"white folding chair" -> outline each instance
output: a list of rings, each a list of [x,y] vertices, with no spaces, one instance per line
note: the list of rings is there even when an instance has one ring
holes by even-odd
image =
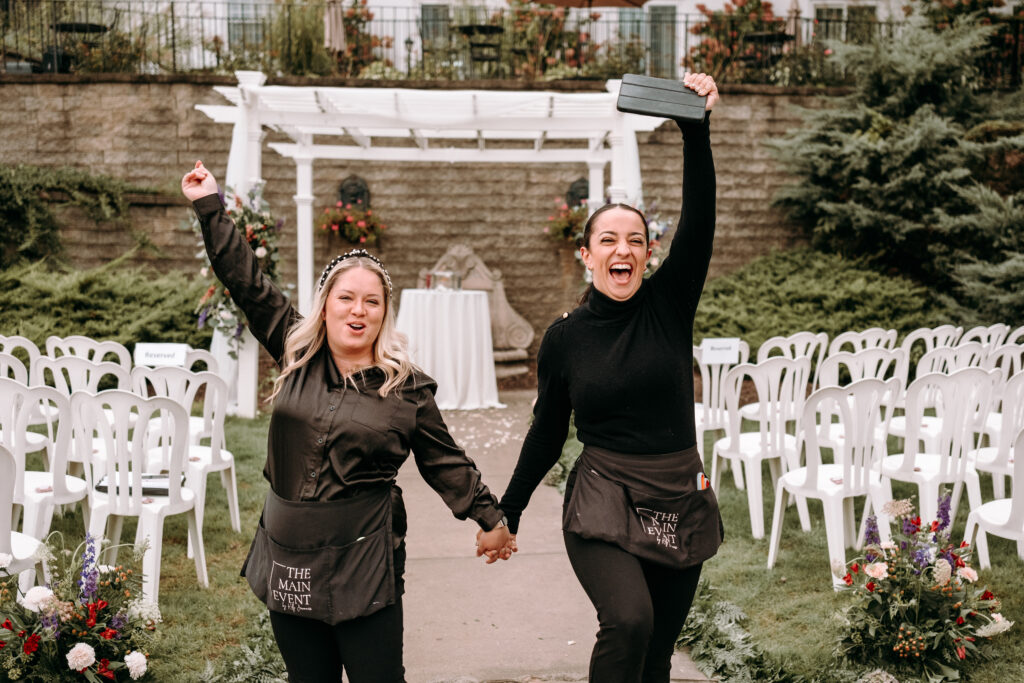
[[[1000,428],[991,440],[992,445],[972,449],[969,454],[975,469],[990,473],[992,477],[994,497],[999,498],[1005,497],[1005,478],[1013,476],[1014,470],[1013,437],[1024,428],[1024,373],[1018,373],[1000,386],[999,397],[1002,402]],[[1011,481],[1011,487],[1015,490],[1019,482]]]
[[[779,356],[790,359],[808,358],[814,369],[814,373],[810,380],[813,389],[817,386],[819,368],[828,344],[828,336],[824,333],[815,333],[805,331],[786,336],[778,336],[767,339],[758,349],[757,356],[757,364],[770,358]],[[749,420],[757,420],[759,409],[756,402],[741,406],[740,411],[743,418]]]
[[[1015,329],[1007,335],[1003,343],[1008,345],[1011,344],[1024,344],[1024,325]]]
[[[693,357],[701,377],[701,401],[695,404],[695,423],[697,439],[697,445],[703,461],[705,454],[705,431],[725,430],[728,418],[722,387],[722,382],[726,372],[737,364],[747,363],[749,356],[749,346],[745,341],[739,340],[739,362],[730,364],[722,363],[704,363],[701,346],[693,345]],[[741,468],[733,466],[734,481],[738,489],[743,489],[743,480]]]
[[[864,379],[842,387],[825,387],[814,392],[805,402],[802,420],[807,465],[801,468],[797,459],[790,462],[789,470],[776,482],[773,519],[767,566],[773,568],[778,554],[784,513],[788,497],[814,498],[822,501],[830,562],[846,564],[845,549],[860,547],[862,535],[858,533],[853,499],[865,496],[864,519],[869,514],[873,505],[871,498],[879,493],[878,464],[886,454],[884,444],[876,437],[891,414],[891,407],[899,390],[899,380]],[[846,437],[834,446],[826,446],[818,441],[817,430],[812,427],[818,412],[837,416]],[[832,463],[826,462],[821,451],[830,447],[833,451]],[[833,583],[842,583],[833,576]]]
[[[71,447],[71,418],[69,400],[57,390],[46,386],[28,387],[0,377],[0,437],[15,459],[17,466],[14,496],[14,504],[23,508],[23,532],[35,538],[42,539],[49,533],[55,505],[73,504],[86,499],[86,481],[66,474]],[[46,416],[46,432],[41,435],[45,440],[49,471],[27,470],[26,465],[26,453],[31,452],[26,435],[30,421],[39,414]],[[90,513],[86,507],[84,516],[87,523]]]
[[[90,460],[87,467],[91,510],[90,535],[108,538],[115,546],[119,543],[124,517],[137,517],[139,526],[138,538],[148,539],[149,546],[143,558],[143,598],[156,604],[158,597],[164,523],[166,516],[186,514],[189,536],[194,546],[197,578],[202,587],[208,586],[202,531],[198,525],[195,510],[195,494],[183,484],[188,436],[188,417],[182,407],[170,399],[159,397],[143,398],[126,391],[112,390],[93,394],[79,392],[74,394],[71,401],[77,446],[88,451],[93,446],[88,436],[95,431],[104,442],[106,457],[101,460]],[[156,416],[162,421],[159,442],[166,451],[166,489],[147,490],[144,474],[153,442],[149,427]],[[105,563],[114,565],[117,559],[106,552]]]
[[[1019,559],[1024,560],[1024,485],[1014,485],[1011,497],[994,500],[972,508],[967,518],[964,541],[971,543],[977,533],[976,543],[978,551],[979,568],[984,569],[991,567],[987,538],[988,533],[1016,541]],[[1016,482],[1024,482],[1024,430],[1020,430],[1015,439],[1013,447],[1013,475]]]
[[[28,384],[28,370],[22,361],[12,354],[0,352],[0,378],[8,378],[27,386]]]
[[[23,574],[18,580],[23,590],[33,582],[35,566],[39,561],[37,557],[42,541],[25,534],[13,531],[14,492],[16,487],[17,464],[14,456],[7,447],[0,443],[0,554],[7,555],[12,558],[5,570],[9,575]]]
[[[811,360],[806,357],[795,359],[773,357],[753,365],[747,363],[730,369],[722,383],[729,417],[724,437],[715,442],[712,457],[712,487],[718,491],[721,473],[720,466],[727,459],[733,467],[743,467],[748,499],[752,536],[761,539],[764,534],[764,517],[761,466],[765,460],[769,463],[773,486],[788,464],[799,459],[798,436]],[[757,432],[741,432],[741,416],[739,408],[740,391],[745,376],[751,379],[758,396]],[[810,524],[805,501],[798,499],[797,503],[803,528],[808,529]],[[786,432],[791,423],[797,428],[794,434]]]
[[[135,393],[143,396],[152,395],[163,396],[179,402],[189,415],[190,433],[186,467],[188,485],[196,494],[196,516],[201,527],[204,519],[207,475],[218,471],[227,496],[231,526],[236,531],[241,531],[237,492],[237,481],[233,454],[225,446],[224,423],[227,407],[227,386],[223,379],[211,372],[191,372],[183,368],[164,366],[157,368],[136,367],[132,374]],[[200,389],[204,395],[202,416],[191,416],[192,408]],[[159,454],[161,449],[151,449],[152,454]],[[158,468],[152,463],[148,467],[153,470]],[[159,426],[153,425],[154,432],[158,432]]]
[[[867,379],[884,380],[894,378],[904,353],[901,349],[889,349],[878,347],[865,349],[855,353],[837,352],[826,357],[822,362],[819,377],[819,388],[837,387]],[[834,448],[838,440],[845,438],[842,422],[834,422],[832,414],[825,412],[818,415],[818,440],[827,447]],[[888,397],[894,402],[900,397],[899,392],[895,392]],[[877,436],[884,443],[886,433],[881,433]],[[889,419],[894,404],[889,407]],[[805,423],[805,430],[809,426]]]
[[[31,367],[35,360],[40,357],[41,353],[37,345],[27,338],[19,335],[9,335],[11,336],[0,335],[0,353],[12,354],[24,363],[26,368],[31,376]]]
[[[986,371],[980,368],[966,368],[949,375],[934,373],[918,377],[906,391],[907,430],[903,453],[887,456],[881,463],[882,484],[887,500],[891,500],[891,478],[918,485],[920,518],[929,521],[936,519],[940,487],[949,484],[954,485],[950,515],[954,519],[962,487],[966,484],[971,509],[981,504],[981,495],[978,475],[968,454],[975,444],[975,434],[979,432],[989,410],[994,389],[1000,379],[1000,371]],[[930,446],[921,447],[924,437],[921,426],[927,396],[933,396],[941,428]]]
[[[875,327],[860,331],[849,331],[841,333],[831,340],[828,347],[828,357],[839,352],[849,351],[854,353],[873,348],[881,348],[890,349],[894,348],[897,338],[897,331],[893,329],[885,330],[881,328]]]
[[[130,372],[132,368],[132,360],[131,355],[125,346],[117,342],[110,340],[99,341],[82,335],[73,335],[65,337],[50,336],[45,341],[46,355],[55,358],[65,356],[77,357],[96,362],[107,361],[109,356],[115,357],[112,361],[124,368],[126,372]]]
[[[1005,341],[1010,332],[1010,326],[1002,323],[997,323],[989,326],[978,326],[970,329],[963,334],[959,340],[960,345],[966,342],[978,342],[985,346],[992,347],[1002,345]]]
[[[219,365],[215,356],[209,350],[190,348],[186,353],[184,368],[194,371],[208,371],[216,374],[219,373]],[[196,370],[196,364],[201,364],[205,367]]]
[[[955,345],[963,332],[963,328],[950,325],[942,325],[934,328],[919,328],[907,334],[900,344],[900,348],[905,352],[902,364],[898,370],[897,376],[903,387],[909,387],[911,365],[918,359],[917,348],[923,346],[923,354],[936,348]],[[902,408],[905,400],[901,397],[897,404],[897,408]]]
[[[987,348],[977,342],[967,342],[953,346],[937,347],[925,353],[918,362],[915,374],[918,377],[934,373],[950,374],[969,367],[981,367],[987,355]],[[933,451],[938,448],[938,435],[941,429],[939,416],[928,415],[923,412],[919,415],[920,437],[925,443],[926,450]],[[890,434],[901,440],[907,435],[907,415],[893,417],[890,423]],[[935,408],[935,396],[926,394],[921,397],[925,411]]]
[[[992,443],[1000,439],[1004,410],[1002,393],[1008,381],[1024,369],[1024,344],[1005,344],[990,350],[983,363],[983,367],[988,370],[1000,369],[1004,380],[994,403],[994,407],[985,426],[984,431]],[[1002,477],[997,477],[994,481],[994,487],[998,492],[995,497],[1002,497]]]

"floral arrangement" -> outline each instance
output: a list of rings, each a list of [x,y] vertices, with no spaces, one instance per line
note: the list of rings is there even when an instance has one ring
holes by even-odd
[[[245,200],[236,195],[228,208],[227,213],[253,250],[263,274],[273,280],[278,280],[278,239],[283,220],[274,220],[269,211],[269,204],[263,199],[262,188],[258,186],[249,191]],[[244,316],[231,299],[228,291],[213,273],[208,256],[202,242],[201,229],[197,219],[193,216],[192,229],[200,237],[198,257],[205,262],[199,273],[201,278],[211,282],[196,306],[197,322],[199,328],[210,326],[224,334],[230,342],[231,354],[235,355],[245,324]]]
[[[1014,626],[999,613],[1000,602],[991,591],[976,586],[978,574],[970,565],[970,548],[966,542],[956,545],[950,541],[950,495],[945,491],[940,499],[937,520],[925,523],[915,514],[910,500],[889,501],[883,509],[884,514],[896,523],[891,542],[881,542],[875,517],[869,517],[866,525],[864,557],[845,566],[837,562],[832,571],[853,594],[853,602],[844,611],[845,628],[837,648],[840,655],[859,664],[878,665],[895,674],[910,675],[930,683],[958,679],[972,660],[984,657],[984,642]]]
[[[372,245],[377,242],[381,234],[387,227],[370,208],[362,206],[362,200],[356,200],[355,204],[338,201],[333,208],[325,208],[318,221],[318,228],[330,234],[337,234],[353,244]]]
[[[99,541],[89,536],[73,551],[65,548],[62,534],[55,531],[41,548],[41,558],[48,564],[49,580],[46,586],[35,586],[21,596],[18,587],[18,575],[6,573],[12,557],[0,554],[0,680],[23,681],[88,681],[92,683],[144,679],[148,668],[148,646],[161,619],[158,607],[141,599],[142,573],[138,569],[145,546],[135,547],[131,562],[109,568],[98,563]]]
[[[663,243],[662,238],[668,230],[670,222],[662,218],[657,206],[657,201],[654,201],[646,211],[642,204],[639,208],[647,216],[649,246],[652,252],[645,275],[647,278],[658,269],[668,254],[669,245]]]
[[[580,205],[571,207],[561,198],[555,198],[556,213],[549,215],[543,229],[544,234],[557,241],[566,241],[576,245],[582,237],[585,225],[590,214],[586,200],[582,200]]]

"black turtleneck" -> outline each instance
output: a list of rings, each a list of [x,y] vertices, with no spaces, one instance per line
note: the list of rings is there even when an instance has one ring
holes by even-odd
[[[535,419],[525,438],[519,460],[500,505],[508,517],[510,530],[516,533],[521,513],[540,481],[558,459],[567,434],[570,414],[574,412],[578,436],[582,443],[626,454],[658,454],[683,450],[695,444],[693,372],[692,367],[693,320],[710,261],[714,231],[716,185],[707,117],[703,123],[682,124],[684,167],[682,213],[668,256],[658,270],[627,301],[616,301],[593,289],[587,302],[556,321],[547,329],[538,353],[538,395],[534,410]]]

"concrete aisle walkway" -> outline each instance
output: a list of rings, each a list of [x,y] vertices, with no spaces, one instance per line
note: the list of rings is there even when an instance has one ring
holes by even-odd
[[[404,491],[409,520],[405,607],[405,663],[408,683],[525,683],[535,681],[585,681],[597,627],[595,611],[573,574],[563,547],[560,529],[561,497],[553,487],[540,485],[523,517],[518,538],[520,550],[510,561],[488,565],[474,555],[475,522],[455,520],[438,495],[426,485],[410,458],[397,479]],[[523,435],[527,431],[534,390],[502,393],[505,409],[445,412],[445,418],[456,440],[464,447],[483,473],[485,483],[500,497],[514,469]],[[672,681],[708,681],[683,654],[675,654]]]

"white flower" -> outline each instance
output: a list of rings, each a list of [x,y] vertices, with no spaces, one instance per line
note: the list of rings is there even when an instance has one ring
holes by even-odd
[[[146,656],[142,653],[137,651],[133,651],[126,655],[124,661],[132,679],[136,680],[140,678],[146,673],[147,667],[147,661]]]
[[[976,635],[980,637],[990,638],[1008,630],[1014,625],[1014,622],[1004,619],[1000,613],[992,614],[993,621],[977,629]]]
[[[659,257],[655,256],[652,256],[650,260],[650,265],[655,268],[659,267],[660,261]]]
[[[231,320],[234,318],[233,314],[227,310],[220,310],[219,316],[221,319],[226,321]]]
[[[162,619],[158,604],[142,600],[136,600],[129,605],[128,610],[128,615],[130,619],[156,623],[160,623]]]
[[[254,252],[256,257],[261,259],[267,256],[267,249],[262,246],[256,248]]]
[[[875,579],[884,579],[888,577],[887,564],[884,562],[877,562],[866,565],[864,569],[865,574]]]
[[[95,651],[91,646],[85,643],[78,643],[66,654],[69,668],[76,671],[81,671],[95,663]]]
[[[912,502],[908,499],[902,499],[900,500],[891,500],[885,503],[882,508],[882,513],[890,518],[899,518],[910,514],[913,510]]]
[[[207,278],[209,275],[209,268],[205,266],[204,267],[200,269],[200,273],[203,278]]]
[[[957,570],[958,576],[971,582],[977,581],[978,577],[977,572],[973,569],[969,567],[962,567]]]
[[[952,574],[952,567],[948,561],[941,557],[935,564],[934,573],[934,578],[939,585],[943,585],[947,584]]]
[[[44,603],[48,603],[54,594],[50,589],[43,586],[35,586],[26,593],[22,601],[25,608],[34,612],[39,612],[41,607]]]
[[[879,544],[879,548],[884,551],[888,551],[895,550],[897,546],[896,546],[895,542],[891,541],[884,541]]]
[[[13,561],[13,556],[9,554],[4,553],[0,553],[0,569],[5,569],[10,566]]]

